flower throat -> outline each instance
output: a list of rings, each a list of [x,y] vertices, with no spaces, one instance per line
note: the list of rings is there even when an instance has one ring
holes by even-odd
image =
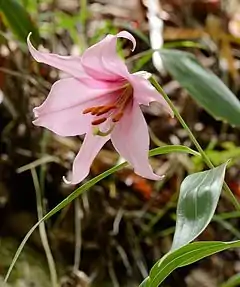
[[[116,101],[110,102],[105,105],[95,106],[84,109],[82,113],[85,114],[91,113],[91,115],[95,116],[94,120],[91,122],[92,126],[97,126],[105,122],[109,119],[111,120],[111,126],[109,130],[109,131],[103,133],[97,129],[98,130],[97,134],[96,132],[93,133],[100,135],[105,136],[109,134],[113,129],[115,124],[116,123],[123,117],[124,113],[125,112],[128,105],[132,103],[133,97],[133,91],[132,86],[128,85],[121,89],[120,90],[120,94]]]

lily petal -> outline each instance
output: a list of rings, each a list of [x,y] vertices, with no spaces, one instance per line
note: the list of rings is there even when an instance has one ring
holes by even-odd
[[[135,73],[134,75],[133,73],[129,79],[134,91],[134,96],[136,100],[137,100],[139,104],[147,105],[151,102],[156,101],[160,103],[165,110],[167,112],[172,116],[170,117],[174,117],[174,114],[172,110],[169,105],[163,97],[151,84],[151,83],[140,74]]]
[[[65,78],[54,83],[48,96],[41,106],[34,108],[34,112],[36,119],[33,123],[38,126],[42,126],[49,129],[59,135],[64,136],[71,136],[84,134],[89,128],[91,123],[92,117],[90,114],[83,115],[82,112],[85,108],[104,103],[104,96],[107,90],[99,89],[91,89],[79,81],[73,78]]]
[[[117,53],[116,47],[118,38],[125,38],[133,42],[133,51],[136,45],[136,41],[134,37],[130,33],[126,31],[122,31],[116,35],[107,35],[103,40],[87,49],[82,56],[82,64],[88,74],[95,78],[100,80],[115,81],[124,79],[128,77],[129,73],[127,67],[124,62]]]
[[[100,150],[103,146],[110,138],[110,136],[100,137],[102,136],[93,135],[91,128],[90,130],[86,135],[85,137],[82,145],[79,152],[76,157],[73,163],[73,167],[71,179],[72,180],[68,180],[64,178],[65,182],[69,184],[76,184],[80,182],[89,174],[91,165],[94,159]]]
[[[112,132],[111,137],[112,142],[114,146],[121,156],[122,156],[134,167],[134,172],[143,177],[154,180],[158,180],[162,177],[154,174],[152,169],[149,163],[148,157],[149,147],[149,137],[147,125],[140,108],[137,102],[134,101],[132,107],[129,107],[129,110],[126,110],[123,117],[117,124]]]
[[[65,72],[66,73],[75,77],[79,77],[86,76],[86,74],[82,66],[81,62],[81,58],[77,56],[61,56],[56,54],[44,52],[41,52],[36,49],[35,49],[30,40],[31,33],[30,33],[27,38],[27,42],[29,50],[31,54],[36,61],[40,63],[44,63],[46,64],[54,67]]]

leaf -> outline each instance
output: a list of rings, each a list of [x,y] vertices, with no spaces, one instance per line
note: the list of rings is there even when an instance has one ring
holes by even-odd
[[[143,282],[138,286],[141,287],[146,287],[148,283],[148,281],[149,279],[150,281],[149,276],[145,278]]]
[[[227,162],[218,167],[202,172],[197,173],[187,176],[181,184],[178,204],[177,209],[177,219],[175,232],[171,250],[156,263],[151,270],[148,278],[143,281],[140,287],[156,287],[174,270],[179,267],[187,265],[197,261],[207,256],[234,246],[238,243],[234,242],[232,243],[214,242],[197,242],[190,244],[188,243],[193,240],[206,228],[214,214],[221,193]],[[240,241],[239,241],[237,246],[240,246]]]
[[[203,232],[213,217],[220,196],[224,179],[227,162],[215,168],[206,171],[200,172],[187,176],[181,184],[177,210],[177,216],[176,227],[171,250],[175,250],[192,241]]]
[[[5,281],[6,283],[18,258],[25,245],[29,238],[37,227],[44,221],[51,217],[59,211],[66,206],[76,198],[82,194],[100,181],[110,175],[127,166],[127,162],[124,162],[111,168],[82,185],[74,191],[66,198],[50,211],[30,229],[22,241],[17,250],[5,277]],[[185,146],[177,146],[172,145],[168,146],[164,146],[149,151],[149,156],[152,156],[174,152],[180,152],[189,153],[197,155],[199,154],[195,151]]]
[[[216,253],[226,250],[230,248],[240,248],[240,241],[228,242],[206,242],[202,242],[196,242],[188,244],[174,251],[171,251],[168,253],[154,265],[150,272],[149,277],[146,278],[140,286],[143,287],[156,287],[160,285],[167,276],[177,268],[185,266],[193,263],[199,260]]]
[[[174,78],[187,90],[194,100],[196,100],[200,106],[204,107],[211,115],[217,119],[229,122],[232,125],[240,125],[240,103],[233,93],[228,88],[217,76],[210,71],[203,68],[199,63],[194,55],[184,52],[176,50],[166,50],[162,49],[160,53],[165,67]]]
[[[236,274],[231,277],[224,283],[219,287],[235,287],[240,286],[240,273],[239,273],[237,274]]]
[[[40,37],[38,31],[38,30],[31,19],[30,16],[23,6],[17,1],[15,0],[0,0],[0,12],[2,12],[8,24],[12,30],[16,35],[22,42],[26,43],[26,40],[29,33],[32,32],[32,37],[34,44],[38,45],[40,42]]]
[[[186,153],[191,154],[196,156],[200,156],[200,153],[188,147],[181,145],[166,145],[168,146],[163,146],[150,150],[149,155],[150,157],[162,154],[168,154],[173,152]]]

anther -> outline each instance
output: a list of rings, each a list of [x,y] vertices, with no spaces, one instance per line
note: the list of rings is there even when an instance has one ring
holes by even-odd
[[[121,119],[123,115],[123,111],[121,111],[115,115],[112,119],[112,122],[117,122]]]
[[[90,124],[94,125],[98,125],[106,121],[108,119],[106,117],[102,117],[104,118],[97,119],[91,122],[93,123]]]
[[[90,113],[96,108],[94,107],[89,107],[91,108],[86,108],[85,111],[84,109],[82,113],[85,114]]]
[[[104,106],[97,106],[99,107],[95,107],[92,111],[91,114],[93,115],[97,115],[98,113]]]
[[[116,109],[116,105],[110,105],[106,106],[100,109],[96,114],[98,116],[102,115],[110,111],[111,110]]]

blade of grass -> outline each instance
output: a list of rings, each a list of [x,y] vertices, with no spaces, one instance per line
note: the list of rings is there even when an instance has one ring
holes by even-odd
[[[20,167],[16,170],[17,173],[21,173],[34,168],[38,167],[40,165],[44,165],[51,162],[60,163],[60,160],[56,157],[50,155],[46,155],[30,163]]]
[[[42,243],[46,256],[49,268],[51,281],[53,287],[58,287],[57,273],[54,260],[51,251],[48,241],[47,233],[46,231],[45,224],[46,223],[42,222],[39,225],[39,230],[40,236]],[[31,172],[34,186],[36,194],[37,209],[38,219],[40,222],[43,217],[42,199],[40,186],[37,174],[35,168],[31,168]]]
[[[75,242],[74,261],[74,271],[76,272],[79,270],[81,257],[81,249],[82,243],[81,232],[81,228],[82,212],[79,198],[77,198],[74,202],[74,207],[75,233]]]

